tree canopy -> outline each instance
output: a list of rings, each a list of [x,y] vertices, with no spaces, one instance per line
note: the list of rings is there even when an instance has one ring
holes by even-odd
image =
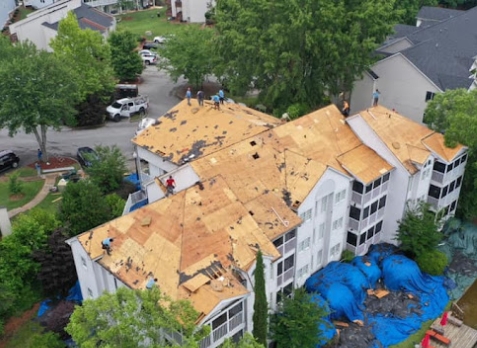
[[[395,0],[339,0],[335,1],[319,0],[292,1],[279,0],[275,1],[261,0],[218,0],[215,13],[217,31],[216,44],[221,63],[216,66],[216,76],[227,78],[232,94],[243,94],[252,86],[261,91],[260,97],[267,106],[282,110],[295,103],[304,104],[311,108],[321,106],[326,100],[325,96],[334,94],[351,89],[352,83],[365,71],[372,61],[372,53],[392,31],[393,26],[400,17],[395,13]]]
[[[425,111],[424,122],[434,129],[445,134],[445,141],[447,146],[453,147],[460,143],[468,146],[468,157],[465,174],[462,183],[459,201],[456,214],[460,217],[468,219],[472,219],[477,218],[477,138],[475,135],[477,131],[477,96],[477,90],[473,90],[468,92],[464,89],[459,89],[455,90],[449,90],[444,93],[437,94],[432,101],[429,102]]]
[[[221,348],[265,348],[265,346],[257,342],[257,340],[249,333],[245,333],[243,337],[241,338],[239,342],[235,343],[230,338],[226,340],[225,341],[221,346]]]
[[[323,341],[319,327],[320,324],[326,325],[323,319],[328,315],[327,311],[315,303],[311,301],[311,296],[302,289],[295,290],[292,298],[286,297],[284,298],[280,308],[276,313],[271,315],[270,322],[270,335],[273,340],[277,342],[279,347],[296,348],[313,348]]]
[[[78,112],[76,120],[76,125],[92,125],[104,122],[104,114],[106,103],[109,102],[113,92],[115,83],[114,72],[111,66],[110,53],[110,49],[100,32],[89,29],[81,29],[74,13],[71,10],[64,19],[59,22],[57,33],[56,37],[50,41],[50,46],[54,51],[54,55],[65,65],[70,66],[75,74],[74,81],[77,81],[77,92],[79,93],[80,99],[76,106]]]
[[[115,145],[111,146],[96,146],[95,149],[99,157],[99,159],[93,162],[91,167],[87,168],[87,171],[91,178],[91,181],[97,185],[104,193],[109,193],[119,188],[124,179],[124,174],[127,170],[126,163],[126,159],[119,148]]]
[[[77,306],[71,318],[66,330],[80,347],[138,347],[147,342],[148,347],[168,347],[160,330],[181,332],[184,338],[184,343],[181,347],[198,347],[198,342],[209,334],[209,328],[207,327],[197,330],[195,324],[198,314],[188,301],[174,301],[161,294],[159,288],[155,287],[151,290],[132,290],[120,287],[115,294],[105,293],[97,299],[88,299],[84,301],[82,306]]]
[[[435,249],[443,238],[443,234],[439,232],[435,214],[429,210],[429,205],[422,203],[416,206],[408,206],[403,218],[399,221],[398,232],[395,239],[401,243],[400,248],[414,258],[418,258],[424,253]]]
[[[206,75],[212,73],[216,60],[215,48],[212,41],[214,34],[214,30],[207,28],[200,29],[192,26],[186,26],[184,29],[168,39],[159,50],[159,53],[162,58],[158,65],[159,69],[165,70],[175,82],[182,76],[189,81],[189,83],[199,89]]]
[[[137,37],[132,33],[128,31],[113,31],[108,38],[109,45],[111,53],[111,63],[117,78],[122,81],[135,81],[137,77],[143,70],[143,63],[141,58],[135,50],[138,46]]]
[[[255,282],[254,287],[254,292],[255,296],[253,310],[254,308],[253,317],[253,336],[256,338],[257,342],[265,346],[267,345],[268,323],[268,306],[266,292],[264,269],[262,252],[259,249],[256,256],[256,266],[254,274],[254,278]]]
[[[80,98],[77,92],[77,81],[69,64],[64,64],[52,54],[42,50],[38,50],[32,43],[18,43],[14,46],[5,42],[5,38],[0,38],[2,52],[0,59],[0,128],[7,128],[11,137],[22,129],[28,134],[33,133],[43,154],[44,158],[48,159],[47,144],[47,131],[51,128],[59,130],[65,120],[73,120],[75,112],[74,106]]]

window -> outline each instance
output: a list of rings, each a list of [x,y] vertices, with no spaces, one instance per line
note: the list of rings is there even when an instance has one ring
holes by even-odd
[[[93,293],[91,289],[89,288],[87,289],[88,295],[90,298],[93,298]]]
[[[425,102],[426,102],[433,99],[435,95],[435,93],[428,91],[426,93]]]
[[[434,198],[439,199],[441,191],[442,190],[438,187],[433,185],[430,185],[429,191],[428,195]]]
[[[457,182],[454,181],[450,183],[448,192],[450,193],[454,190],[455,186],[455,183]]]
[[[277,276],[280,276],[283,272],[283,262],[279,262],[277,265]]]
[[[309,265],[308,264],[304,266],[298,270],[297,274],[297,278],[301,278],[306,275],[308,274]]]
[[[462,176],[460,176],[460,177],[456,179],[455,189],[456,188],[457,188],[461,186],[462,178]]]
[[[294,255],[292,255],[285,259],[284,264],[284,271],[286,271],[290,269],[294,266]]]
[[[340,243],[337,244],[331,248],[330,253],[331,257],[332,256],[339,254],[340,248]]]
[[[450,212],[453,212],[454,211],[456,207],[456,202],[458,201],[454,200],[456,201],[453,201],[450,207]]]
[[[229,318],[231,318],[240,313],[243,311],[243,302],[241,302],[236,305],[237,306],[232,307],[229,311]]]
[[[317,256],[317,266],[321,265],[322,259],[323,250],[319,250]]]
[[[363,214],[363,219],[367,218],[369,215],[369,211],[370,207],[369,206],[365,208],[364,207]]]
[[[383,196],[379,201],[379,204],[378,209],[382,209],[385,205],[386,204],[386,200],[387,196]]]
[[[375,230],[374,234],[375,234],[379,233],[382,229],[383,221],[378,222],[375,226]]]
[[[223,324],[227,322],[227,313],[224,313],[222,314],[214,320],[212,322],[212,330],[214,330],[219,327]]]
[[[353,206],[351,206],[349,216],[354,219],[356,220],[360,220],[360,213],[361,213],[360,209]]]
[[[353,184],[352,190],[355,192],[362,194],[363,192],[364,187],[362,183],[357,181],[354,181]]]
[[[441,173],[445,173],[446,165],[444,163],[437,161],[434,162],[433,170]]]
[[[384,175],[382,181],[384,183],[388,181],[390,177],[390,173],[388,173]]]
[[[323,224],[320,224],[319,229],[318,239],[320,240],[321,239],[324,237],[325,227],[325,223],[321,223]]]
[[[280,237],[273,242],[274,246],[278,248],[279,247],[282,245],[283,245],[283,237]]]
[[[298,248],[298,252],[300,252],[309,249],[310,245],[310,237],[307,238],[299,243]]]
[[[461,160],[461,163],[465,162],[467,158],[467,154],[464,154],[464,155]]]
[[[373,182],[373,189],[375,189],[381,185],[381,178],[379,178]]]
[[[375,202],[371,204],[371,207],[370,214],[374,214],[377,210],[378,205],[378,201],[375,201]]]
[[[348,230],[347,239],[347,243],[353,246],[356,246],[357,240],[357,236],[353,233],[349,231]]]
[[[343,225],[343,217],[342,217],[334,221],[333,222],[333,228],[331,229],[335,230],[341,228]]]
[[[453,163],[452,163],[448,165],[447,166],[446,172],[450,172],[453,168]]]
[[[312,209],[310,209],[306,210],[304,213],[303,212],[300,216],[303,221],[304,222],[309,221],[311,218],[312,213]]]
[[[84,257],[81,257],[81,261],[84,268],[87,269],[87,265],[86,260]]]
[[[335,195],[335,204],[339,203],[340,202],[344,199],[346,194],[346,190],[343,190],[339,192]]]
[[[366,193],[370,192],[372,189],[372,184],[368,184],[370,185],[366,186]]]
[[[327,209],[327,198],[326,196],[322,198],[321,201],[321,212],[325,212]]]
[[[372,227],[369,229],[368,228],[366,240],[368,240],[374,236],[374,231],[375,227],[374,226]]]
[[[361,245],[365,243],[366,239],[366,232],[362,233],[360,236],[359,245]]]
[[[293,230],[289,232],[285,235],[285,241],[287,242],[296,237],[296,229]]]
[[[441,196],[439,197],[443,198],[447,195],[448,189],[447,185],[446,188],[445,186],[442,190]]]

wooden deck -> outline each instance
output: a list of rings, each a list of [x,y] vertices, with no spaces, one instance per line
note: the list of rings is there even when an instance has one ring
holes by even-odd
[[[450,338],[451,342],[449,346],[447,346],[431,338],[431,346],[438,348],[452,347],[455,348],[474,348],[477,343],[477,330],[463,324],[460,328],[449,323],[443,328],[445,337]],[[431,326],[440,327],[440,317]]]

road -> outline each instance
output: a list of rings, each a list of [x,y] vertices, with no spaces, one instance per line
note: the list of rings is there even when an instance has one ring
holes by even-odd
[[[85,129],[77,130],[66,127],[59,132],[48,130],[47,137],[48,142],[47,147],[50,156],[70,156],[75,157],[77,148],[83,146],[107,145],[108,146],[117,145],[128,160],[131,167],[133,164],[132,158],[133,152],[133,147],[130,140],[134,135],[137,126],[137,122],[131,122],[127,119],[123,119],[118,123],[107,121],[104,126],[93,129]],[[139,93],[144,94],[149,96],[149,105],[148,116],[153,117],[158,117],[162,115],[171,108],[178,103],[179,99],[171,93],[172,89],[185,82],[181,79],[177,84],[172,82],[166,74],[157,70],[156,66],[147,66],[142,75],[144,81],[139,87]],[[36,160],[36,151],[38,147],[34,134],[26,134],[22,131],[18,133],[13,137],[8,137],[8,130],[2,129],[0,132],[0,149],[12,149],[21,159],[21,166],[26,165]]]

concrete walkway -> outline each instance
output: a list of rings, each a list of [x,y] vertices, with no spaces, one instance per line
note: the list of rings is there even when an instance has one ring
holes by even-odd
[[[8,212],[9,219],[21,213],[25,212],[34,207],[43,201],[46,197],[50,191],[50,188],[54,186],[57,176],[58,178],[58,173],[54,173],[50,174],[42,175],[44,179],[44,185],[40,191],[31,201],[24,205],[9,211]]]

